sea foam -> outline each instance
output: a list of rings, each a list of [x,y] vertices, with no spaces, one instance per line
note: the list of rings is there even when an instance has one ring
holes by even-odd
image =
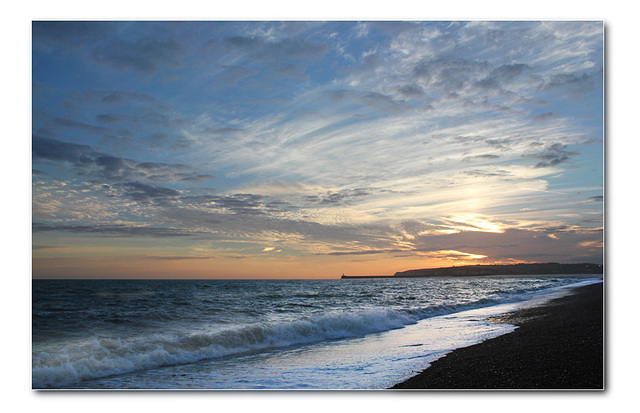
[[[525,299],[526,297],[519,294],[448,305],[444,304],[401,309],[370,308],[351,311],[335,310],[304,317],[292,321],[262,322],[229,326],[222,328],[218,325],[202,326],[195,331],[186,331],[179,333],[173,330],[162,333],[140,333],[131,337],[96,337],[83,341],[68,342],[44,351],[35,351],[32,360],[32,384],[34,388],[53,388],[70,387],[83,381],[173,365],[181,365],[228,356],[236,356],[247,353],[363,336],[392,330],[416,323],[426,318]]]
[[[415,323],[420,319],[418,315],[396,310],[373,309],[354,313],[334,312],[284,323],[247,325],[208,332],[195,332],[178,335],[174,333],[146,335],[130,339],[96,338],[86,342],[72,344],[56,353],[42,352],[33,355],[32,379],[34,388],[65,386],[75,382],[169,365],[189,363],[253,351],[353,337],[400,328],[406,325]]]

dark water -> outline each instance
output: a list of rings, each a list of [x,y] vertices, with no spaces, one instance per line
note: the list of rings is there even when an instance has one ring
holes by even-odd
[[[33,280],[33,356],[32,371],[34,388],[305,388],[356,388],[358,369],[370,369],[372,379],[365,382],[368,389],[387,385],[372,372],[393,370],[414,357],[421,348],[384,353],[394,340],[404,340],[421,328],[421,346],[431,337],[434,344],[439,340],[426,324],[456,319],[455,315],[466,310],[490,308],[496,305],[523,301],[556,288],[586,281],[583,276],[522,278],[504,277],[351,280]],[[476,320],[455,334],[474,340],[493,328]],[[351,354],[351,363],[360,356],[363,347],[373,354],[355,367],[347,360],[341,361],[340,356]],[[259,377],[237,373],[248,369],[261,372]],[[332,360],[332,369],[323,373],[328,360]],[[305,365],[315,365],[316,369],[304,371]],[[301,377],[314,379],[307,386]]]

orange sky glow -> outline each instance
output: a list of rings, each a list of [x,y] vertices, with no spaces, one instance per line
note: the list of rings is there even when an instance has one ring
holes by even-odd
[[[604,139],[603,135],[603,24],[596,21],[355,22],[343,21],[159,22],[33,22],[32,63],[32,276],[36,278],[336,278],[342,275],[389,275],[409,269],[526,262],[603,263]]]

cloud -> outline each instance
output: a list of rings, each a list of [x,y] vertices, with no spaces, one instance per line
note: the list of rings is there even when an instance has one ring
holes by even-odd
[[[148,75],[152,75],[166,68],[178,68],[182,67],[182,59],[185,55],[186,49],[183,45],[173,40],[160,40],[154,37],[147,37],[131,41],[123,40],[116,40],[105,46],[96,47],[93,51],[93,56],[94,60],[100,63],[107,63],[123,71],[132,70]]]
[[[311,42],[301,38],[288,38],[272,41],[256,36],[232,36],[226,38],[226,42],[233,46],[246,51],[255,58],[260,59],[319,59],[330,51],[327,44]]]
[[[131,159],[114,156],[96,151],[91,146],[71,143],[34,135],[32,139],[32,154],[34,162],[44,160],[69,163],[76,168],[78,174],[98,177],[110,180],[117,180],[146,179],[157,181],[195,182],[213,178],[210,175],[191,171],[187,165],[152,162],[140,162]]]
[[[116,187],[123,189],[125,195],[139,202],[150,202],[148,201],[161,202],[170,199],[174,199],[180,196],[182,192],[165,187],[145,184],[138,182],[128,182],[126,183],[113,185]]]
[[[66,112],[74,114],[72,119],[70,115],[56,116],[44,111],[37,112],[40,126],[34,129],[38,135],[69,140],[97,141],[100,145],[109,146],[111,150],[123,150],[129,153],[141,150],[145,152],[158,150],[185,151],[197,142],[191,133],[199,134],[201,125],[195,120],[186,118],[162,101],[149,94],[116,90],[100,90],[90,89],[80,93],[75,93],[64,101]],[[56,109],[49,109],[50,113],[55,113]]]
[[[86,131],[92,133],[105,133],[113,131],[107,128],[102,127],[83,123],[67,119],[61,118],[54,118],[53,123],[58,126]]]
[[[210,136],[220,140],[226,140],[233,137],[238,136],[236,135],[244,130],[240,128],[227,127],[219,128],[206,127],[202,129],[202,133]]]
[[[220,87],[233,85],[243,79],[257,74],[257,71],[243,66],[229,65],[222,65],[223,72],[219,76],[217,80],[216,86]]]
[[[212,256],[205,256],[207,257],[201,256],[166,256],[148,255],[143,256],[135,258],[139,258],[151,260],[171,261],[182,260],[204,260],[215,259],[218,257]]]
[[[501,169],[489,168],[491,169],[482,169],[466,170],[462,172],[467,175],[477,177],[498,177],[510,176],[511,172]]]
[[[577,155],[577,152],[566,150],[567,145],[559,143],[556,143],[549,145],[542,151],[535,153],[521,155],[524,157],[539,159],[543,159],[533,167],[537,168],[543,168],[556,166],[562,163],[569,161],[570,157]]]
[[[434,86],[441,88],[448,92],[456,92],[475,81],[491,67],[487,61],[472,61],[462,58],[443,58],[424,60],[417,63],[413,69],[413,73],[417,80],[420,80],[422,88],[428,88]]]
[[[346,251],[348,252],[337,251],[319,254],[317,255],[345,256],[346,255],[373,255],[390,253],[405,252],[407,250],[395,249],[386,249],[384,250],[376,250],[354,251]]]
[[[298,253],[365,256],[375,259],[386,253],[412,254],[449,251],[514,258],[519,247],[537,256],[560,256],[564,253],[549,235],[592,246],[591,237],[570,229],[569,221],[597,217],[597,191],[567,199],[571,184],[562,184],[574,171],[559,173],[571,161],[586,165],[594,151],[577,152],[589,132],[583,114],[599,113],[565,97],[568,90],[598,86],[598,36],[585,37],[580,32],[598,32],[579,22],[562,26],[532,22],[342,23],[235,22],[165,25],[151,38],[147,27],[125,22],[110,36],[101,37],[79,26],[51,29],[47,35],[34,34],[34,50],[86,44],[73,61],[85,65],[78,75],[98,66],[105,89],[38,89],[34,102],[33,173],[34,183],[34,218],[51,221],[34,225],[35,233],[57,230],[92,235],[159,237],[186,236],[223,243],[247,243],[254,252],[271,245]],[[193,184],[211,179],[216,172],[216,193]],[[554,222],[544,228],[525,223],[526,219]],[[150,259],[181,259],[189,254],[175,253]],[[287,79],[309,80],[295,89]],[[169,85],[160,82],[164,75],[178,79]],[[159,78],[139,83],[139,74]],[[35,82],[49,80],[42,69]],[[572,210],[573,201],[589,215]],[[601,101],[584,100],[595,109]],[[549,188],[566,188],[562,195]],[[172,96],[166,102],[154,96]],[[474,220],[465,214],[477,212]]]
[[[536,122],[543,122],[545,121],[559,118],[560,115],[557,113],[551,112],[548,112],[537,115],[532,120]]]
[[[300,65],[286,64],[288,65],[282,65],[274,67],[273,72],[274,73],[286,78],[301,80],[306,80],[310,78],[310,76],[306,71],[305,67]]]
[[[589,231],[579,228],[559,227],[557,228],[525,229],[508,228],[503,233],[481,232],[474,231],[449,234],[438,234],[418,237],[414,240],[415,250],[430,253],[438,251],[462,251],[480,255],[485,255],[493,260],[499,260],[510,259],[530,261],[550,261],[567,262],[570,258],[585,256],[594,257],[594,252],[590,250],[594,244],[590,241],[602,242],[602,231]],[[556,233],[559,235],[555,238],[551,238],[547,235]],[[589,242],[588,248],[579,244]],[[602,255],[595,262],[602,260]]]
[[[45,245],[32,245],[32,249],[35,250],[50,249],[54,249],[65,248],[62,246],[58,246],[60,245],[55,246]]]
[[[345,189],[340,191],[334,192],[329,191],[323,194],[315,195],[308,195],[303,197],[304,200],[322,205],[346,205],[350,204],[350,201],[354,199],[371,195],[370,189],[365,188],[356,188],[352,189]]]
[[[164,106],[162,101],[149,94],[145,93],[135,92],[123,90],[113,90],[107,92],[101,99],[102,103],[113,104],[127,104],[131,103],[144,104],[146,105],[150,104]]]
[[[476,84],[482,88],[497,89],[501,89],[512,82],[526,71],[530,69],[530,66],[520,63],[515,64],[503,65],[492,70],[488,76],[478,81]]]
[[[234,194],[232,195],[197,195],[185,197],[181,199],[182,204],[200,207],[204,207],[208,210],[223,212],[227,211],[234,214],[241,215],[264,215],[268,212],[273,212],[279,209],[267,206],[263,203],[264,197],[260,195],[250,194]]]
[[[100,41],[115,30],[115,23],[103,21],[33,21],[32,26],[33,46],[37,49],[42,49],[48,46],[59,46],[75,48],[99,41]]]
[[[425,94],[424,90],[420,87],[416,85],[403,85],[398,88],[398,92],[402,95],[407,98],[421,97]]]
[[[542,87],[545,90],[553,90],[557,89],[568,93],[573,97],[579,97],[592,92],[602,87],[602,78],[603,74],[602,69],[597,69],[584,72],[565,73],[553,75]]]
[[[32,139],[32,154],[35,159],[45,159],[57,161],[64,161],[69,162],[77,166],[82,166],[94,162],[97,155],[90,146],[59,141],[54,139],[40,137],[34,135]]]
[[[80,225],[53,223],[43,223],[35,222],[31,225],[33,233],[42,232],[46,232],[59,231],[75,233],[102,235],[109,235],[125,237],[183,237],[197,234],[197,232],[190,231],[183,228],[163,228],[147,226],[134,226],[122,224],[106,224]]]
[[[470,162],[476,160],[492,160],[499,159],[501,155],[491,154],[481,154],[479,155],[467,156],[463,158],[463,162]]]
[[[409,109],[409,107],[404,100],[395,100],[392,96],[372,91],[364,91],[340,89],[341,90],[330,90],[325,92],[325,95],[329,97],[333,102],[338,103],[356,104],[384,112],[397,112],[403,110]]]
[[[480,259],[487,258],[486,255],[463,252],[455,250],[439,250],[437,251],[432,251],[421,254],[422,255],[443,259],[453,259],[457,258],[468,259]]]

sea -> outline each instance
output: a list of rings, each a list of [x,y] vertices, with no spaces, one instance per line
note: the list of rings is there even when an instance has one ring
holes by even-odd
[[[520,277],[479,277],[385,278],[310,280],[32,280],[32,388],[37,389],[60,389],[287,390],[373,390],[386,389],[424,370],[435,360],[458,348],[468,346],[515,330],[517,326],[489,322],[487,318],[544,302],[569,293],[572,287],[602,282],[602,277],[590,275]]]

